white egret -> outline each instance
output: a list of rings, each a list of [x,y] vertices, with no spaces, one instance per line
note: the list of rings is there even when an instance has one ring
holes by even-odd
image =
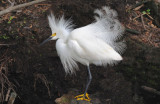
[[[91,81],[92,77],[89,65],[92,64],[98,65],[100,66],[104,66],[117,63],[117,61],[123,60],[120,54],[124,51],[125,47],[125,43],[122,41],[120,41],[120,37],[121,37],[124,31],[124,27],[121,24],[117,18],[117,11],[113,10],[108,7],[105,6],[101,8],[103,9],[97,9],[93,12],[96,14],[94,22],[86,26],[75,29],[73,29],[73,25],[70,19],[69,20],[65,20],[63,15],[61,18],[57,19],[55,17],[52,13],[48,16],[49,24],[50,27],[52,31],[52,35],[47,39],[41,43],[41,45],[45,43],[50,40],[57,40],[56,45],[56,49],[66,73],[74,73],[78,68],[77,62],[87,66],[88,74],[89,75],[84,94],[77,96],[77,100],[85,100],[90,101],[90,99],[88,96],[87,91]]]

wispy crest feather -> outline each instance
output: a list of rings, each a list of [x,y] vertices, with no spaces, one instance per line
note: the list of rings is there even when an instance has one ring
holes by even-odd
[[[51,26],[52,33],[53,35],[53,33],[61,31],[62,33],[66,33],[62,35],[68,34],[67,35],[73,30],[74,25],[72,24],[72,20],[70,19],[66,20],[64,19],[64,15],[60,18],[56,19],[58,18],[55,18],[55,16],[53,14],[52,12],[48,17],[49,23],[50,28]]]

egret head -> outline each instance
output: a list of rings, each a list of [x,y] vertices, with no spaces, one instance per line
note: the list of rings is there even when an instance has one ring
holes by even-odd
[[[49,25],[51,29],[52,33],[52,35],[47,39],[43,41],[40,45],[42,45],[47,42],[51,40],[55,40],[61,38],[62,39],[66,39],[66,38],[71,31],[73,30],[73,26],[74,26],[72,23],[71,19],[67,20],[64,19],[64,16],[61,17],[57,19],[58,18],[54,18],[56,17],[51,13],[52,14],[48,16]]]

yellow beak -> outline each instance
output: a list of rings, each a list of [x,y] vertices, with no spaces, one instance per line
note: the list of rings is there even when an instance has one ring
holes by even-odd
[[[52,37],[56,36],[56,33],[55,33],[50,36]]]
[[[40,46],[49,41],[53,38],[52,37],[56,36],[56,33],[53,34],[47,39],[43,41],[40,45]]]

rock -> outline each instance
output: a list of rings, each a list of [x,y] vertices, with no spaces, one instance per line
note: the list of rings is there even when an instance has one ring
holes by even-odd
[[[71,100],[75,98],[74,97],[70,92],[67,94],[65,94],[59,98],[58,98],[55,100],[56,104],[70,104]]]
[[[78,101],[75,99],[73,99],[70,104],[93,104],[87,101],[78,100],[80,101]]]
[[[96,94],[100,95],[97,93],[96,93],[92,95],[90,95],[91,101],[90,102],[88,101],[81,100],[77,100],[74,98],[77,94],[78,96],[78,90],[72,89],[70,89],[72,90],[68,92],[68,93],[63,95],[59,98],[58,98],[55,100],[56,104],[102,104],[99,98],[95,97],[98,95]]]

